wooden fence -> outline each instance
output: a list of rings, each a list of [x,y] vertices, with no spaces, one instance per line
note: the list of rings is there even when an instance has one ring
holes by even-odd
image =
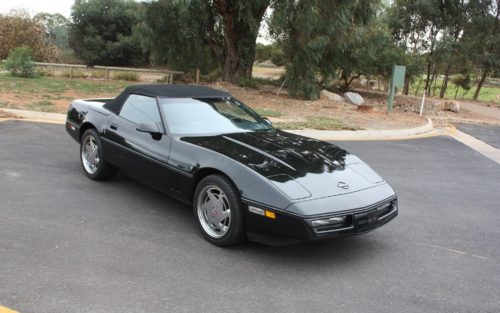
[[[64,68],[69,70],[69,78],[72,79],[74,75],[74,69],[83,69],[87,71],[100,70],[104,70],[104,80],[110,80],[110,72],[120,72],[118,71],[127,72],[131,72],[150,73],[161,74],[166,76],[166,81],[171,84],[173,83],[173,79],[174,75],[181,75],[185,73],[180,71],[164,70],[153,69],[133,68],[122,67],[100,66],[96,66],[90,67],[85,65],[77,64],[46,63],[42,62],[33,62],[37,67],[52,68]]]

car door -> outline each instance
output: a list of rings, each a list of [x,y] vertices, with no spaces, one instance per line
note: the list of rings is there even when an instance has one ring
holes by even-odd
[[[137,94],[130,94],[124,103],[119,113],[111,118],[108,124],[104,136],[106,159],[112,164],[116,166],[129,175],[152,187],[164,192],[168,192],[172,189],[171,182],[171,177],[172,173],[167,164],[171,145],[171,138],[166,134],[159,110],[156,98]],[[150,133],[139,131],[138,128],[141,123],[153,123],[157,125],[159,134],[154,135]]]

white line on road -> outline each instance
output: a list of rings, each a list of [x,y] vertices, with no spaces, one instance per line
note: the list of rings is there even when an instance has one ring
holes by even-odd
[[[500,164],[500,150],[484,142],[457,129],[452,132],[452,137],[459,141],[485,156],[490,159]]]

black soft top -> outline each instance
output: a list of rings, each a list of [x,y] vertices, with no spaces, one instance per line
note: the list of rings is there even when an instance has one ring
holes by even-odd
[[[127,87],[119,96],[103,105],[105,108],[118,114],[119,113],[124,102],[130,94],[138,94],[153,97],[184,98],[211,98],[226,97],[231,96],[226,92],[203,86],[183,85],[174,85],[152,84],[147,85],[134,85]]]

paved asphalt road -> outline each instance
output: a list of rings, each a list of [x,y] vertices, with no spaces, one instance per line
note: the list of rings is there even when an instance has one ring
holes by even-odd
[[[456,128],[463,132],[464,132],[478,139],[483,141],[492,146],[500,150],[500,127],[498,126],[485,125],[463,124],[455,124]]]
[[[99,183],[87,179],[80,168],[77,144],[66,135],[63,126],[10,121],[0,123],[0,304],[25,313],[91,312],[95,313],[160,312],[423,312],[500,312],[500,166],[451,138],[443,137],[404,141],[376,142],[345,142],[341,144],[368,162],[396,188],[400,196],[400,216],[384,227],[363,236],[283,247],[272,247],[251,243],[228,249],[217,248],[204,241],[195,226],[190,208],[121,175],[111,182]]]

